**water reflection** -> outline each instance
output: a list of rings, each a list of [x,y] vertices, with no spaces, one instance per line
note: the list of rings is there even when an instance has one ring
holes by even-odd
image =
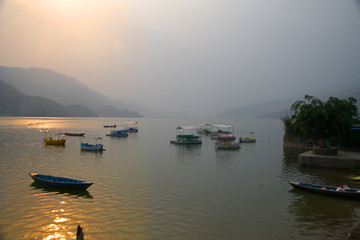
[[[341,235],[345,232],[344,229],[350,229],[358,219],[359,216],[356,210],[356,201],[336,198],[324,196],[296,189],[291,189],[290,194],[291,198],[288,211],[296,220],[294,227],[301,229],[300,234],[304,236],[315,236],[327,238],[330,238],[337,234]],[[341,238],[341,236],[337,236],[337,240]]]
[[[102,159],[103,157],[103,151],[92,151],[80,150],[80,155],[83,157],[93,157],[98,160],[98,159]]]
[[[59,208],[61,209],[55,209],[50,212],[55,215],[54,218],[51,223],[46,225],[47,226],[42,227],[42,232],[44,232],[46,236],[41,239],[45,240],[56,239],[58,240],[73,239],[75,234],[72,232],[68,230],[68,223],[72,220],[68,217],[65,217],[65,212],[64,208]],[[64,205],[65,203],[66,202],[61,202],[60,204]]]
[[[309,237],[319,239],[345,239],[344,233],[353,227],[357,221],[359,216],[358,201],[344,199],[321,195],[301,190],[295,189],[289,187],[289,204],[288,209],[289,215],[294,217],[294,228],[299,229],[299,234],[304,237]],[[282,183],[288,185],[287,181],[297,181],[315,184],[338,186],[345,184],[351,186],[353,183],[348,176],[350,171],[332,169],[303,167],[299,165],[298,155],[309,150],[305,149],[284,148],[283,163],[281,177]]]
[[[3,121],[3,125],[7,125],[24,126],[27,128],[32,129],[39,129],[41,132],[41,129],[55,129],[64,128],[68,125],[69,121],[70,120],[48,117],[50,118],[38,117],[25,117],[21,118],[17,117],[15,118],[9,117],[11,118],[5,119],[8,121]]]
[[[230,150],[217,150],[216,153],[216,158],[217,168],[219,169],[223,169],[231,167],[234,165],[239,156],[239,149],[232,149]]]
[[[35,182],[33,182],[30,186],[37,190],[40,190],[44,192],[45,193],[51,193],[63,195],[67,196],[71,196],[76,198],[81,197],[91,199],[93,198],[91,194],[86,190],[76,190],[68,189],[58,188],[47,186],[45,186]]]
[[[297,181],[310,183],[314,184],[327,185],[338,186],[346,184],[350,187],[356,185],[356,182],[352,181],[351,177],[359,173],[359,170],[343,170],[335,169],[319,168],[307,167],[299,166],[299,162],[298,155],[309,150],[303,149],[283,148],[284,154],[282,172],[282,177],[284,181]]]
[[[176,155],[178,159],[195,159],[199,157],[201,153],[201,145],[197,144],[189,144],[187,145],[176,145]]]

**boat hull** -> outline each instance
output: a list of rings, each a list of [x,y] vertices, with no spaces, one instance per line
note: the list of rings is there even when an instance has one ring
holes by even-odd
[[[240,142],[247,142],[251,143],[256,142],[256,139],[254,138],[241,137],[240,140]]]
[[[189,144],[202,144],[202,140],[185,141],[178,140],[173,140],[169,142],[172,144],[180,144],[184,145]]]
[[[45,138],[44,141],[46,145],[65,145],[66,139],[59,139]]]
[[[127,129],[128,132],[133,133],[137,133],[138,131],[138,129],[134,128],[131,128]]]
[[[91,186],[94,183],[69,178],[50,176],[52,175],[45,175],[32,173],[28,173],[34,181],[34,182],[47,186],[62,188],[74,189],[79,190],[84,190]]]
[[[127,132],[126,134],[106,134],[106,136],[115,137],[128,137],[128,136]]]
[[[86,134],[84,133],[71,133],[65,132],[64,135],[69,136],[83,136]]]
[[[226,142],[222,143],[216,142],[216,148],[219,149],[240,149],[240,144],[238,143],[233,143],[235,142],[228,143]]]
[[[103,148],[103,144],[93,144],[81,143],[81,150],[88,151],[101,151],[105,150]]]
[[[352,188],[351,188],[347,191],[337,191],[338,187],[333,186],[317,185],[304,183],[296,182],[290,182],[288,183],[294,187],[294,188],[311,192],[330,196],[344,198],[360,200],[360,189]]]

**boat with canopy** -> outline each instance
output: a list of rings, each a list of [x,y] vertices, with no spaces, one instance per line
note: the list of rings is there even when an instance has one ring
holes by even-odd
[[[195,133],[197,130],[197,128],[193,126],[180,126],[176,128],[176,140],[171,140],[170,143],[175,144],[202,144],[201,136],[195,135]]]

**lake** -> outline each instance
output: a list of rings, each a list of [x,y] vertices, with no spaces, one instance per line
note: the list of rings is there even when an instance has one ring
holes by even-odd
[[[22,118],[2,117],[0,121],[0,172],[0,239],[75,239],[78,223],[85,229],[85,239],[269,239],[346,239],[346,233],[357,226],[360,213],[360,202],[327,197],[292,189],[287,181],[299,181],[337,186],[346,184],[352,187],[360,187],[359,183],[353,182],[351,176],[360,175],[359,171],[332,170],[299,167],[297,155],[303,151],[283,149],[283,126],[281,120],[265,119],[240,119],[236,120],[147,118],[132,119],[112,118]],[[199,145],[185,146],[170,144],[170,140],[175,140],[176,127],[201,124],[204,123],[225,123],[234,125],[237,138],[241,130],[255,130],[257,143],[242,143],[240,150],[215,150],[215,141],[206,136],[202,136],[203,143]],[[85,132],[87,136],[103,136],[104,152],[81,152],[80,147],[80,138],[67,136],[65,147],[45,146],[44,140],[47,128],[53,136],[62,132]],[[30,172],[73,178],[95,182],[87,191],[72,191],[47,188],[34,184],[29,175]],[[139,121],[139,133],[131,133],[125,138],[105,137],[112,129],[102,127],[107,124],[121,124],[128,121]]]

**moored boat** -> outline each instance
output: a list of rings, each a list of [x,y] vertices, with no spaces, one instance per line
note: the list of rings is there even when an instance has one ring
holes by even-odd
[[[213,127],[212,128],[211,133],[212,131],[211,139],[217,140],[219,134],[234,134],[234,127],[233,125],[223,124],[215,124],[211,126]]]
[[[86,151],[102,151],[106,149],[103,149],[102,138],[98,137],[99,138],[83,138],[81,141],[80,146],[81,150]]]
[[[303,190],[320,194],[331,196],[344,198],[348,198],[360,200],[360,189],[354,188],[350,188],[346,186],[335,187],[335,186],[318,185],[291,181],[291,182],[288,183],[294,187],[294,188]]]
[[[244,135],[240,137],[240,142],[247,142],[251,143],[252,142],[256,142],[255,136],[255,132],[253,131],[242,131],[241,130],[240,135]]]
[[[175,144],[202,144],[201,136],[194,135],[197,128],[196,128],[192,126],[181,126],[176,129],[176,140],[171,140],[170,143]]]
[[[201,134],[210,135],[212,134],[212,124],[199,124],[198,127],[197,133]]]
[[[111,134],[106,134],[106,136],[117,137],[127,137],[128,135],[128,131],[126,130],[113,130],[109,133]]]
[[[46,145],[65,145],[66,139],[60,139],[56,138],[54,139],[50,137],[49,138],[45,138],[44,141]]]
[[[105,125],[102,127],[107,128],[116,128],[117,125],[115,124],[113,125]]]
[[[63,134],[67,136],[83,136],[86,134],[84,133],[67,132],[64,132]]]
[[[217,140],[215,144],[216,149],[239,149],[240,147],[240,142],[235,142],[235,136],[232,134],[228,133],[224,134],[225,133],[219,133],[218,136]]]
[[[80,190],[84,190],[91,186],[94,183],[80,180],[62,177],[58,177],[49,175],[45,175],[33,173],[29,173],[29,174],[35,182],[48,186],[54,187],[65,188],[75,189]]]
[[[138,122],[126,122],[125,125],[125,130],[126,130],[131,133],[135,133],[138,132]]]

